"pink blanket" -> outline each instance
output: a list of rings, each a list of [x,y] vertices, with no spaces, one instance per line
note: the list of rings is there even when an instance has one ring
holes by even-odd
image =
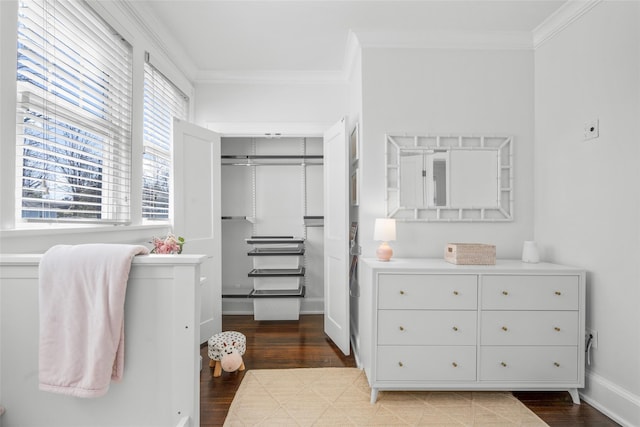
[[[148,254],[148,249],[143,246],[115,244],[86,244],[73,246],[65,245],[54,246],[43,255],[39,267],[39,308],[40,312],[39,365],[39,386],[40,390],[82,397],[99,397],[107,392],[112,379],[117,381],[122,378],[124,363],[124,306],[127,283],[133,257],[138,254]]]

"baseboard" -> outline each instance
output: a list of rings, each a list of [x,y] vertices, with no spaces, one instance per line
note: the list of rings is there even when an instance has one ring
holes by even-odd
[[[630,427],[635,426],[640,426],[640,397],[634,394],[601,376],[595,373],[587,371],[586,376],[586,380],[585,387],[580,394],[581,399],[621,425]]]
[[[246,298],[222,298],[222,315],[253,315],[253,301]]]
[[[301,302],[300,314],[322,314],[324,311],[324,298],[320,297],[305,297]]]
[[[222,315],[254,315],[253,306],[253,300],[248,298],[223,298],[222,303]],[[322,298],[308,297],[301,300],[300,314],[322,314],[324,311],[324,301]]]

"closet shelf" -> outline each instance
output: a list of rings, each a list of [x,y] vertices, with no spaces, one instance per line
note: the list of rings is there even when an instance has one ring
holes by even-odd
[[[253,290],[250,290],[246,292],[248,293],[236,294],[222,294],[222,298],[249,298]]]
[[[297,289],[287,290],[258,290],[254,289],[250,290],[245,293],[229,294],[222,294],[222,298],[248,299],[253,298],[304,298],[306,293],[306,288],[304,285],[300,285]]]
[[[300,285],[297,289],[289,290],[258,290],[254,289],[248,296],[250,298],[304,298],[306,290],[304,285]]]
[[[252,236],[249,238],[245,239],[246,243],[251,244],[297,244],[304,243],[304,239],[302,238],[290,236]]]
[[[243,166],[272,165],[303,165],[310,164],[319,165],[323,164],[323,155],[222,155],[221,157],[222,165]]]
[[[248,256],[300,256],[304,255],[305,251],[303,247],[299,245],[295,247],[276,247],[260,248],[256,248],[248,252]]]
[[[303,266],[298,268],[276,268],[272,269],[262,268],[253,269],[248,273],[248,277],[303,277],[305,274],[305,269]]]
[[[251,223],[255,223],[255,217],[247,216],[222,216],[221,219],[226,221],[231,220],[236,220],[247,221]]]

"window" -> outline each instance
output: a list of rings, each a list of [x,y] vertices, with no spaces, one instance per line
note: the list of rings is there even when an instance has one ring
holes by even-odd
[[[145,64],[144,77],[144,103],[143,176],[142,217],[149,220],[165,220],[169,219],[170,182],[172,167],[171,159],[173,138],[172,131],[173,117],[185,120],[188,118],[188,98],[154,67],[147,60]]]
[[[83,1],[25,0],[19,3],[18,19],[17,74],[17,160],[18,190],[17,217],[26,220],[130,223],[131,114],[132,48]]]

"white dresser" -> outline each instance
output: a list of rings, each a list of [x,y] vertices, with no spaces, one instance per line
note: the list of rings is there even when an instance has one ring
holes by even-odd
[[[381,262],[374,259],[363,259],[360,284],[358,357],[365,370],[371,389],[371,402],[376,402],[378,390],[568,390],[575,403],[579,403],[577,388],[584,387],[585,272],[581,269],[546,263],[529,264],[516,260],[498,260],[495,266],[456,265],[437,259],[393,259],[389,262]]]

